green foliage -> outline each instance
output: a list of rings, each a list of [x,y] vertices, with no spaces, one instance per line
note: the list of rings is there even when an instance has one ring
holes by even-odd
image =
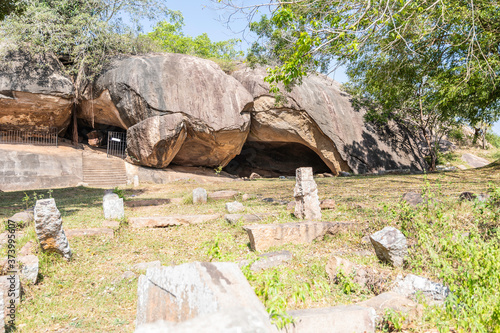
[[[401,332],[403,328],[403,326],[406,320],[407,319],[405,314],[401,312],[397,312],[391,309],[387,309],[384,314],[382,322],[380,324],[380,329],[384,332]]]
[[[218,62],[227,70],[230,61],[242,56],[244,54],[240,51],[236,51],[235,48],[240,41],[237,39],[231,39],[226,41],[212,42],[206,33],[196,37],[186,36],[182,30],[184,26],[184,20],[182,14],[178,12],[171,12],[170,19],[159,22],[154,28],[153,32],[150,33],[146,36],[159,45],[160,49],[165,52],[188,54],[207,59],[217,59],[227,61],[225,62]]]
[[[500,136],[490,131],[486,133],[486,140],[492,145],[496,148],[500,148]]]
[[[119,188],[120,187],[116,187],[113,189],[113,193],[117,194],[120,198],[125,198],[125,195],[124,190]]]
[[[22,200],[24,205],[25,205],[26,209],[28,209],[31,207],[35,206],[37,200],[40,200],[44,198],[44,194],[38,194],[35,192],[33,192],[33,194],[31,196],[24,192],[24,196]],[[49,197],[51,197],[51,195],[52,191],[49,191]]]
[[[0,21],[2,20],[9,14],[13,11],[15,10],[15,1],[13,0],[2,0],[0,3]]]
[[[218,167],[214,168],[214,170],[217,176],[219,176],[221,173],[223,168],[220,164]]]

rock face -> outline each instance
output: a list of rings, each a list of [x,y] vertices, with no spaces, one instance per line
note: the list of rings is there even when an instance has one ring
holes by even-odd
[[[386,261],[396,267],[401,267],[403,264],[404,258],[408,255],[406,238],[400,231],[393,227],[388,226],[381,230],[375,233],[370,236],[370,240],[374,248],[378,258],[383,261]]]
[[[264,326],[267,330],[258,330],[264,332],[272,330],[267,312],[242,273],[235,263],[209,263],[195,262],[182,265],[148,269],[145,275],[139,277],[138,285],[137,326],[162,320],[175,323],[182,322],[204,315],[208,315],[228,310],[245,308],[255,313],[260,322],[268,324]]]
[[[69,124],[74,94],[74,89],[71,80],[62,73],[61,65],[56,58],[48,55],[32,57],[20,51],[9,51],[5,60],[0,61],[0,130],[18,129],[29,130],[47,130],[52,127],[56,127],[59,133],[64,131]],[[6,45],[0,45],[0,49],[7,47]]]
[[[290,93],[284,93],[286,100],[281,106],[276,106],[275,98],[270,96],[267,84],[263,80],[267,73],[264,68],[251,69],[246,67],[231,74],[245,86],[254,98],[254,112],[252,112],[251,127],[248,140],[256,142],[293,142],[306,146],[318,155],[334,174],[344,171],[353,171],[357,173],[373,172],[382,169],[391,169],[408,168],[421,170],[424,165],[423,159],[412,154],[416,145],[396,124],[391,124],[384,128],[384,135],[378,132],[363,120],[364,112],[353,109],[350,100],[350,96],[341,91],[340,85],[328,77],[321,75],[311,75],[303,79],[302,85],[294,87]]]
[[[127,129],[152,117],[176,114],[184,119],[185,133],[180,132],[181,124],[175,119],[154,120],[141,125],[132,132],[137,142],[128,140],[130,152],[138,152],[143,145],[147,148],[158,146],[153,152],[153,156],[163,156],[178,165],[216,167],[225,165],[240,152],[248,134],[250,115],[246,112],[252,108],[253,98],[243,86],[232,77],[227,75],[212,61],[181,54],[149,54],[151,55],[126,57],[114,60],[110,67],[100,76],[94,86],[87,88],[86,93],[88,100],[82,103],[82,111],[78,116],[92,122],[117,126]],[[155,134],[161,133],[163,125],[168,129],[155,143],[153,139]],[[164,167],[168,162],[164,161],[153,166]],[[138,132],[151,133],[143,138]],[[178,136],[171,134],[179,132]]]
[[[70,259],[72,255],[67,238],[62,227],[62,222],[61,215],[55,204],[55,200],[53,198],[49,199],[37,200],[34,211],[35,221],[35,230],[41,246],[44,251],[60,253],[65,259]]]
[[[296,184],[294,190],[294,195],[296,203],[294,214],[297,218],[311,220],[317,220],[321,219],[321,211],[316,182],[313,180],[313,170],[310,166],[305,168],[300,168],[296,170]]]

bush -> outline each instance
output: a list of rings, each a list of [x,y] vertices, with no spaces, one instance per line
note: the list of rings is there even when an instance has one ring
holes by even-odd
[[[487,141],[496,148],[500,148],[500,136],[492,132],[487,132],[486,137]]]

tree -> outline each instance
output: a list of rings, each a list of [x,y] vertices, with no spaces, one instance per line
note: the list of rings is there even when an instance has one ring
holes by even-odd
[[[206,33],[196,37],[186,36],[182,30],[184,26],[183,15],[179,12],[175,12],[170,16],[170,20],[165,20],[160,22],[155,26],[154,30],[147,35],[152,40],[158,44],[162,50],[166,52],[188,54],[208,59],[233,60],[244,55],[241,51],[236,51],[235,46],[241,41],[237,39],[233,39],[217,42],[212,42]]]
[[[15,9],[15,5],[14,0],[2,0],[0,3],[0,21],[2,20],[10,13]]]

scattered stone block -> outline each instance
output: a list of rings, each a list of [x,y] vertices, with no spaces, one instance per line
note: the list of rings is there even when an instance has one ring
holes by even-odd
[[[21,267],[20,272],[21,279],[31,282],[31,283],[36,285],[38,276],[39,268],[39,260],[37,256],[33,255],[29,255],[25,256],[22,256],[18,258]]]
[[[20,212],[15,214],[7,220],[9,220],[18,223],[16,224],[23,227],[31,224],[34,220],[34,214],[33,210],[25,210],[27,211]]]
[[[242,201],[247,201],[253,198],[253,196],[249,194],[243,194],[242,197]]]
[[[377,257],[382,261],[387,261],[395,267],[402,267],[404,259],[408,255],[406,237],[396,228],[388,226],[370,236],[370,240],[375,250]]]
[[[321,222],[316,221],[307,221],[303,222],[276,224],[257,224],[244,226],[243,228],[249,236],[251,248],[255,251],[262,251],[274,246],[278,246],[286,244],[301,244],[310,243],[314,240],[323,236],[328,233],[333,234],[344,228],[348,228],[353,225],[350,223]]]
[[[157,206],[168,204],[173,200],[170,199],[147,199],[143,200],[138,200],[126,201],[124,202],[125,206],[130,207]]]
[[[409,313],[417,310],[417,305],[418,304],[408,298],[394,292],[384,292],[368,300],[361,302],[357,303],[356,305],[368,307],[375,309],[376,312],[379,317],[382,317],[388,309],[392,310],[396,312]]]
[[[287,326],[282,332],[293,333],[348,333],[368,333],[375,332],[376,326],[376,314],[375,309],[356,305],[338,306],[333,307],[299,310],[290,311],[287,313],[294,318],[294,323]]]
[[[124,218],[124,207],[123,198],[120,198],[117,194],[113,193],[106,193],[103,198],[103,205],[104,215],[105,219],[120,219]]]
[[[227,211],[231,214],[237,213],[244,210],[244,207],[242,203],[235,201],[233,202],[227,202],[225,206]]]
[[[134,270],[141,271],[145,271],[150,268],[156,268],[161,267],[161,263],[158,259],[157,261],[148,262],[144,262],[138,263],[132,266],[133,271]]]
[[[313,171],[311,167],[299,168],[296,171],[296,184],[294,190],[294,195],[296,203],[294,213],[297,218],[311,220],[317,220],[321,219],[321,211],[316,183],[313,177]]]
[[[343,171],[342,170],[339,174],[339,176],[344,177],[350,177],[351,175],[351,173]]]
[[[207,203],[207,192],[205,189],[201,188],[195,188],[192,193],[193,199],[193,203],[196,204],[202,204]]]
[[[54,199],[50,197],[50,199],[37,200],[34,211],[35,223],[35,230],[40,244],[43,251],[58,253],[66,259],[70,259],[72,255],[68,240],[63,230],[61,214],[57,208]]]
[[[66,236],[69,238],[79,237],[100,236],[106,236],[112,238],[114,237],[114,230],[109,228],[91,228],[87,229],[68,229],[66,232]]]
[[[334,199],[325,199],[320,202],[320,208],[323,209],[328,210],[332,210],[336,208],[336,204]]]
[[[415,207],[424,202],[423,198],[419,193],[413,192],[408,192],[403,195],[402,200],[407,202],[407,204],[413,207]]]
[[[413,296],[417,293],[420,293],[429,298],[436,301],[444,301],[450,292],[449,288],[439,283],[433,282],[426,278],[417,275],[409,274],[404,279],[401,275],[396,279],[395,284],[391,291],[404,296],[409,297]]]
[[[109,228],[116,229],[120,227],[120,221],[106,220],[102,223],[102,227],[105,228]]]
[[[172,226],[179,225],[184,225],[204,223],[216,219],[220,216],[217,214],[207,214],[205,215],[179,215],[151,217],[137,217],[128,219],[129,225],[134,228],[156,228]]]
[[[139,276],[138,287],[138,299],[136,323],[138,327],[144,324],[151,323],[161,320],[172,322],[181,322],[198,317],[205,322],[200,316],[210,315],[222,311],[231,311],[235,309],[245,309],[252,312],[252,321],[263,323],[265,329],[261,332],[271,332],[273,328],[269,321],[269,317],[263,305],[257,297],[243,274],[236,264],[224,262],[212,263],[192,262],[183,265],[148,269],[145,275]],[[208,328],[206,322],[204,327]]]
[[[274,267],[279,266],[292,260],[294,256],[288,251],[281,251],[275,252],[267,253],[260,255],[260,259],[254,262],[250,266],[250,270],[257,272],[266,269]],[[239,267],[241,268],[248,265],[250,262],[250,260],[243,260],[239,262]]]
[[[208,197],[213,200],[227,200],[234,199],[238,194],[238,192],[237,191],[229,190],[224,190],[222,191],[218,191],[208,194]]]
[[[226,214],[224,217],[227,222],[231,224],[236,224],[240,221],[247,222],[245,223],[252,222],[257,222],[266,219],[271,216],[273,215],[269,213],[261,213],[259,214]]]
[[[21,249],[19,252],[19,256],[24,256],[31,255],[34,249],[35,245],[33,241],[28,241]]]

